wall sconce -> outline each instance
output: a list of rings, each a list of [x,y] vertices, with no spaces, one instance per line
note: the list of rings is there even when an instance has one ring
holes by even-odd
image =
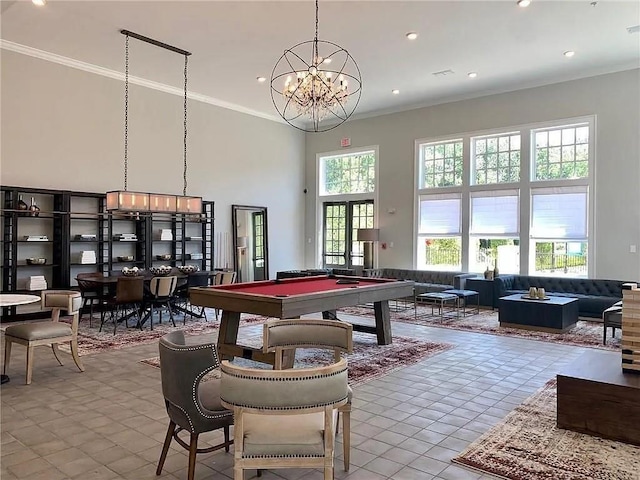
[[[363,242],[364,258],[364,269],[370,269],[374,268],[373,263],[374,263],[373,252],[373,243],[379,241],[379,229],[371,228],[367,228],[363,229],[357,229],[356,240]]]

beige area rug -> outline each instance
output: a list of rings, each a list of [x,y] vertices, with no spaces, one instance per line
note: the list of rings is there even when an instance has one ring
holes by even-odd
[[[611,338],[611,329],[608,330],[606,346],[602,344],[603,334],[603,324],[599,322],[585,321],[581,320],[577,322],[575,327],[564,333],[551,333],[515,328],[500,327],[498,320],[498,311],[480,310],[480,314],[456,318],[446,318],[442,320],[438,317],[430,315],[431,311],[431,306],[417,306],[417,319],[415,316],[413,307],[401,311],[391,312],[392,320],[401,322],[441,328],[445,328],[506,336],[525,338],[563,344],[598,348],[610,350],[619,350],[621,333],[620,329],[616,329],[616,337]],[[373,309],[364,307],[348,307],[338,310],[347,314],[373,318]]]
[[[452,460],[456,463],[511,480],[640,480],[640,447],[556,428],[556,380],[551,380],[545,386],[515,409],[500,422]]]
[[[346,355],[349,367],[349,384],[356,385],[368,381],[376,377],[413,364],[454,347],[452,344],[432,342],[400,336],[394,336],[392,345],[377,345],[376,335],[353,332],[353,339],[354,348],[351,354]],[[300,368],[308,367],[333,361],[333,353],[312,349],[299,350],[296,354],[295,366]],[[262,337],[257,335],[245,340],[249,346],[261,347]],[[141,362],[154,367],[160,367],[159,356],[142,360]],[[219,371],[213,371],[209,378],[219,377]],[[251,362],[251,366],[264,367],[264,365]]]

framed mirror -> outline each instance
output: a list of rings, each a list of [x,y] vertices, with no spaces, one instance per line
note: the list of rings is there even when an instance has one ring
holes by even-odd
[[[232,205],[232,221],[234,264],[234,269],[237,273],[237,282],[248,282],[269,279],[268,251],[267,207]]]

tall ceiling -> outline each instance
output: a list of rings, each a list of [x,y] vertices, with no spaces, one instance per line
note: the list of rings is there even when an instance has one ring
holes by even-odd
[[[491,1],[319,1],[319,39],[335,42],[348,50],[359,65],[364,86],[356,116],[373,115],[622,70],[640,67],[640,34],[627,32],[627,28],[640,24],[640,1],[551,1],[533,0],[528,8],[517,7],[515,0]],[[124,72],[124,38],[118,31],[124,28],[192,52],[189,62],[189,90],[213,101],[272,118],[278,118],[271,100],[269,81],[274,65],[285,49],[314,37],[314,1],[50,1],[40,8],[27,1],[1,1],[1,35],[4,48],[29,47],[119,72]],[[183,60],[180,55],[131,39],[130,56],[130,75],[182,88]],[[418,32],[417,40],[409,41],[406,32]],[[448,75],[433,76],[433,72],[452,70]],[[562,54],[568,49],[576,52],[570,59]],[[258,83],[257,76],[267,77],[267,82]],[[477,72],[477,78],[468,78],[468,72]]]

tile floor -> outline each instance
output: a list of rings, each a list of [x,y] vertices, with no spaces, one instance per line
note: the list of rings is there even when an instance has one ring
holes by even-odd
[[[583,352],[583,348],[519,339],[412,325],[393,322],[393,334],[419,337],[456,344],[455,348],[356,387],[352,420],[351,470],[348,474],[342,468],[341,443],[336,445],[336,479],[363,480],[455,480],[496,478],[456,466],[449,461],[554,375],[558,370]],[[11,382],[1,387],[1,445],[0,476],[1,480],[124,479],[186,479],[187,453],[174,442],[161,477],[156,477],[155,470],[168,422],[161,394],[159,370],[138,361],[158,354],[155,343],[81,357],[87,370],[80,374],[68,355],[64,366],[58,366],[48,347],[37,347],[32,385],[24,385],[25,348],[14,346],[9,371]],[[232,479],[233,455],[219,451],[198,457],[196,480]],[[261,478],[267,480],[322,479],[321,472],[312,470],[275,470],[264,472]],[[201,436],[201,442],[214,444],[220,441],[221,433],[211,433]],[[255,471],[246,473],[246,479],[255,477]],[[259,325],[240,330],[260,329]]]

